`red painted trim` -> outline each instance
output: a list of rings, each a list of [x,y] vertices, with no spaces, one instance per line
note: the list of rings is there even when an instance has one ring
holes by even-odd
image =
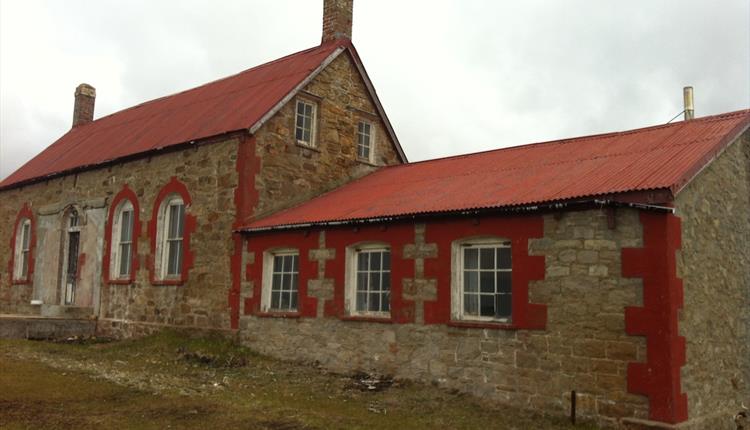
[[[255,174],[260,171],[260,160],[256,155],[256,140],[254,136],[242,137],[238,145],[236,167],[238,178],[238,183],[234,193],[235,215],[234,229],[237,229],[251,218],[260,196],[255,187]],[[232,279],[232,284],[228,293],[228,303],[230,310],[230,325],[232,329],[238,329],[239,327],[242,276],[243,268],[244,239],[241,233],[232,233],[233,251],[230,263],[230,271]]]
[[[193,215],[189,213],[192,202],[191,198],[186,186],[174,177],[172,177],[169,183],[164,186],[159,193],[154,203],[151,220],[148,225],[148,231],[150,238],[150,253],[148,257],[147,264],[149,272],[150,281],[152,285],[182,285],[187,282],[189,270],[193,265],[195,257],[190,247],[190,237],[197,227],[197,218]],[[173,194],[177,194],[181,196],[186,209],[185,222],[183,236],[183,261],[181,274],[179,278],[175,279],[157,279],[155,271],[155,265],[156,247],[159,209],[162,203],[168,196]]]
[[[103,275],[106,282],[110,284],[119,285],[125,285],[132,284],[135,280],[136,274],[139,268],[138,249],[138,240],[141,234],[140,209],[136,193],[125,184],[119,193],[115,196],[110,204],[107,222],[105,228],[105,246],[103,260]],[[130,202],[133,207],[133,226],[131,252],[131,265],[130,276],[127,278],[118,278],[112,279],[110,275],[112,242],[112,229],[113,231],[115,213],[120,204],[126,200]]]
[[[262,282],[264,259],[264,252],[283,248],[296,249],[299,253],[298,296],[298,311],[292,314],[297,314],[301,317],[308,317],[315,318],[317,314],[317,298],[308,296],[308,281],[317,278],[317,262],[309,259],[310,250],[316,249],[318,244],[318,235],[298,231],[248,236],[247,245],[247,251],[255,254],[254,263],[246,264],[246,278],[254,283],[253,296],[244,300],[244,314],[260,316],[277,315],[284,315],[290,313],[261,312],[260,308],[261,304]]]
[[[438,247],[438,257],[425,259],[425,278],[437,279],[437,300],[425,303],[425,324],[449,324],[467,327],[502,329],[531,329],[542,330],[546,328],[547,318],[547,307],[543,304],[529,303],[528,290],[530,281],[544,279],[545,271],[545,260],[543,256],[529,256],[528,251],[528,239],[543,237],[544,222],[542,216],[521,216],[517,217],[485,217],[477,219],[459,218],[433,221],[426,224],[425,243],[436,243]],[[491,323],[451,320],[452,245],[454,241],[483,236],[490,236],[504,238],[511,241],[512,249],[512,323]]]
[[[326,247],[335,249],[335,258],[327,261],[325,278],[334,279],[334,296],[332,300],[327,300],[324,306],[324,315],[330,317],[336,317],[344,320],[389,321],[395,323],[412,323],[415,319],[415,302],[403,299],[403,292],[402,279],[414,278],[414,259],[404,259],[403,252],[405,246],[414,242],[414,223],[403,223],[389,225],[386,230],[376,225],[359,227],[358,229],[346,228],[330,229],[326,231]],[[347,315],[345,307],[346,248],[352,246],[365,243],[383,243],[391,248],[391,291],[390,318],[383,318]]]
[[[35,260],[36,233],[34,216],[29,203],[27,201],[18,213],[14,224],[13,231],[10,243],[10,259],[8,268],[10,281],[11,285],[31,285],[33,281],[34,266]],[[19,225],[26,219],[30,219],[30,233],[29,256],[27,275],[24,279],[14,279],[14,263],[16,251],[16,242]]]
[[[686,421],[688,417],[687,395],[682,393],[680,372],[686,361],[685,338],[679,335],[679,313],[683,306],[683,283],[676,275],[676,252],[681,246],[681,226],[679,218],[671,214],[641,212],[640,217],[643,228],[644,248],[623,248],[622,253],[622,273],[624,277],[639,277],[643,279],[643,307],[626,307],[625,312],[626,334],[633,336],[647,336],[647,359],[645,363],[635,362],[629,363],[627,372],[628,392],[649,397],[649,419],[674,424]]]

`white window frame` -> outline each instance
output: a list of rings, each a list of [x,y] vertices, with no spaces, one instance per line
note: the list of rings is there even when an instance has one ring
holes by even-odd
[[[280,248],[263,252],[263,271],[262,280],[261,303],[261,312],[266,313],[295,313],[299,312],[300,301],[299,292],[300,283],[299,270],[302,263],[300,254],[298,249],[290,248]],[[273,276],[275,272],[274,263],[274,257],[292,256],[297,256],[298,261],[297,272],[289,272],[297,274],[297,307],[293,309],[272,309],[271,306]]]
[[[14,262],[13,281],[28,281],[29,272],[31,237],[32,233],[31,228],[31,221],[29,218],[25,218],[18,224],[18,228],[15,235],[15,249]],[[24,268],[24,260],[26,264]],[[27,235],[23,234],[27,232]]]
[[[374,159],[375,146],[375,127],[372,122],[365,120],[359,120],[357,124],[355,132],[356,140],[355,144],[356,155],[357,159],[366,161],[372,163]],[[360,154],[360,147],[364,147],[361,140],[365,135],[367,139],[368,156],[363,158]],[[369,134],[364,134],[360,128],[361,126],[365,126],[369,128]]]
[[[498,271],[506,271],[511,273],[511,281],[512,283],[512,269],[513,265],[512,256],[512,245],[509,239],[498,237],[488,237],[484,238],[475,238],[458,240],[453,242],[451,253],[452,266],[451,287],[451,316],[454,321],[470,321],[504,323],[512,323],[512,303],[511,306],[511,315],[506,318],[499,318],[484,316],[465,315],[464,310],[464,251],[467,247],[486,248],[490,248],[502,247],[511,249],[511,268],[507,269],[495,270]],[[513,293],[513,285],[511,284],[511,301]]]
[[[110,264],[110,280],[126,280],[131,278],[133,269],[132,264],[133,256],[136,251],[133,247],[134,232],[135,226],[135,210],[131,200],[124,200],[118,204],[114,214],[113,224],[111,233]],[[121,274],[121,253],[122,245],[127,244],[121,239],[122,227],[122,214],[127,211],[131,211],[131,234],[130,241],[126,243],[130,245],[130,254],[127,263],[129,266],[127,275]]]
[[[316,137],[317,133],[317,115],[318,105],[316,102],[303,98],[298,98],[295,104],[294,119],[294,137],[296,142],[300,145],[313,148],[317,148],[317,141]],[[308,142],[303,139],[297,139],[297,132],[300,127],[298,126],[299,112],[299,107],[301,104],[305,106],[311,106],[310,129],[310,141]],[[303,118],[307,118],[307,116],[303,114]],[[304,126],[302,128],[304,137]]]
[[[391,314],[393,280],[392,276],[393,258],[391,247],[386,244],[380,243],[367,243],[363,244],[352,245],[346,248],[345,281],[345,311],[348,316],[356,316],[390,318]],[[388,271],[388,275],[390,280],[390,293],[389,311],[357,311],[357,291],[358,257],[361,252],[372,252],[374,251],[387,251],[391,253],[390,267]],[[381,277],[383,272],[381,266]]]
[[[160,280],[173,280],[181,278],[184,267],[184,250],[185,224],[188,208],[179,194],[172,194],[164,199],[159,210],[159,218],[157,221],[157,250],[156,261],[159,265],[157,272]],[[169,227],[171,220],[171,215],[170,207],[179,205],[183,205],[183,228],[178,238],[169,238]],[[169,246],[169,241],[181,241],[180,252],[180,273],[168,274]]]

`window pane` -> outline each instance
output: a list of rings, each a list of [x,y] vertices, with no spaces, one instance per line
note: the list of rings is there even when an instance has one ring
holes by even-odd
[[[379,291],[380,289],[380,273],[371,273],[370,276],[370,282],[369,289],[372,291]]]
[[[503,269],[511,269],[511,248],[497,248],[498,256],[498,268]]]
[[[512,289],[511,272],[497,272],[497,291],[504,293],[511,293]]]
[[[495,295],[484,294],[480,296],[480,315],[484,316],[495,317]]]
[[[178,224],[178,210],[179,210],[177,205],[170,205],[168,209],[169,210],[168,229],[168,238],[170,239],[177,238]]]
[[[131,245],[128,243],[124,243],[120,245],[120,248],[119,277],[126,276],[130,274],[130,261],[131,263],[130,253]]]
[[[489,271],[481,271],[480,274],[480,291],[484,293],[495,293],[495,272]]]
[[[381,301],[383,311],[388,312],[390,311],[390,292],[386,292],[382,294],[382,303]]]
[[[298,101],[297,106],[297,114],[301,116],[302,115],[304,115],[305,109],[304,103],[300,101]]]
[[[311,134],[310,130],[306,128],[303,132],[303,138],[302,140],[307,143],[310,143],[311,141]]]
[[[173,240],[168,242],[168,266],[167,275],[175,275],[180,274],[181,270],[181,250],[182,240]]]
[[[389,273],[384,273],[382,279],[382,290],[390,290],[390,286],[391,282],[390,275]]]
[[[293,263],[292,267],[292,271],[297,272],[298,272],[299,258],[299,256],[298,255],[294,255],[292,259]]]
[[[285,310],[290,308],[291,302],[291,293],[289,292],[283,292],[279,294],[281,295],[281,300],[280,309],[281,309]]]
[[[381,266],[381,259],[382,253],[378,252],[373,252],[375,253],[370,253],[370,270],[379,271]]]
[[[367,147],[363,149],[363,151],[362,158],[369,159],[369,147]]]
[[[495,248],[482,248],[480,251],[480,269],[495,269]]]
[[[290,305],[290,310],[296,310],[298,307],[297,300],[298,302],[298,293],[295,291],[294,291],[290,293],[291,304]]]
[[[281,275],[277,273],[274,273],[272,277],[272,291],[280,291],[281,289]]]
[[[497,317],[504,318],[510,317],[512,313],[512,296],[509,294],[500,294],[496,296],[497,304]]]
[[[185,207],[183,204],[179,204],[177,212],[178,216],[177,221],[178,219],[177,226],[177,237],[182,238],[183,236],[184,227],[185,211]]]
[[[283,257],[279,256],[274,256],[273,267],[273,272],[277,273],[282,271],[282,269]]]
[[[281,290],[284,291],[290,291],[291,289],[291,275],[286,273],[285,273],[281,275],[282,279],[281,284]]]
[[[121,211],[120,238],[120,242],[131,242],[132,226],[132,211]]]
[[[274,309],[279,309],[281,305],[281,293],[277,291],[273,291],[271,297],[271,308]]]
[[[304,131],[301,124],[298,124],[298,126],[296,129],[296,138],[299,142],[300,141],[304,139]],[[301,118],[298,118],[298,122],[301,123]]]
[[[478,296],[475,294],[464,294],[464,313],[469,316],[478,316]]]
[[[359,253],[358,256],[358,270],[362,271],[363,270],[367,270],[369,263],[369,254],[367,253]]]
[[[369,311],[380,311],[380,294],[378,293],[370,293],[369,297],[370,301],[369,306]]]
[[[356,296],[356,307],[357,311],[366,311],[367,309],[367,293],[362,292],[358,292]]]
[[[390,269],[391,252],[387,251],[383,253],[383,270],[387,271],[391,270]]]
[[[358,125],[358,131],[360,134],[364,133],[364,125],[366,125],[362,122],[359,122]]]
[[[27,250],[29,249],[30,241],[30,223],[24,223],[22,229],[22,250]]]
[[[357,276],[357,281],[356,288],[357,286],[357,291],[367,291],[367,281],[368,277],[367,273],[358,273]]]
[[[292,255],[288,255],[283,257],[284,259],[283,267],[285,272],[292,272],[293,270],[293,257]]]
[[[464,255],[464,269],[474,269],[478,268],[478,249],[474,248],[466,248]]]
[[[22,254],[22,262],[21,269],[20,278],[25,279],[28,277],[28,266],[29,252],[25,250]]]
[[[478,273],[473,271],[465,271],[464,274],[464,292],[478,292]]]

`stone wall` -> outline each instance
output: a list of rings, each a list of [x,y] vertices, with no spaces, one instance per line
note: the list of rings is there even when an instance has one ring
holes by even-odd
[[[426,304],[441,300],[445,279],[425,277],[425,265],[450,250],[429,243],[431,229],[447,227],[431,222],[409,226],[414,240],[391,249],[394,269],[402,258],[412,269],[399,271],[409,277],[393,280],[393,286],[402,283],[399,301],[404,308],[414,307],[413,322],[352,320],[332,312],[330,306],[342,292],[344,243],[331,241],[340,229],[315,232],[319,248],[301,256],[318,263],[317,278],[307,280],[308,294],[318,299],[316,317],[272,318],[246,315],[241,318],[240,335],[243,342],[255,349],[281,358],[314,362],[336,371],[360,370],[392,374],[398,377],[425,381],[522,407],[544,409],[555,414],[568,414],[572,389],[578,392],[578,415],[611,422],[621,417],[647,418],[648,399],[627,393],[627,366],[629,362],[644,361],[646,352],[644,338],[625,335],[624,307],[641,305],[642,289],[640,280],[621,278],[621,248],[642,246],[642,234],[637,211],[622,209],[613,214],[616,224],[610,229],[606,211],[591,210],[543,216],[543,238],[528,240],[528,254],[544,257],[545,277],[529,284],[529,302],[546,305],[546,326],[538,330],[495,327],[455,327],[448,323],[424,324]],[[390,242],[389,231],[400,229],[396,226],[349,229],[350,244],[364,240]],[[258,250],[245,257],[249,265],[248,273],[258,273]],[[243,293],[247,299],[255,293],[258,277],[247,279]],[[472,228],[475,220],[457,219],[453,228]],[[479,231],[489,220],[477,222]]]
[[[235,216],[233,201],[237,183],[236,160],[239,138],[226,138],[221,141],[67,176],[0,192],[3,203],[0,216],[4,219],[13,219],[25,202],[30,204],[37,220],[37,231],[41,234],[35,251],[36,263],[34,284],[29,286],[10,286],[7,272],[2,279],[3,312],[29,313],[28,301],[33,293],[50,305],[60,298],[54,294],[60,286],[59,269],[60,241],[63,214],[68,204],[75,204],[88,216],[87,224],[97,227],[82,232],[82,249],[92,249],[86,259],[80,287],[91,291],[92,303],[84,303],[98,309],[101,328],[106,329],[123,321],[221,327],[228,327],[226,292],[230,287],[229,262],[232,249],[228,239]],[[147,227],[157,194],[173,177],[185,184],[193,201],[186,211],[197,218],[197,228],[190,240],[195,259],[187,282],[180,286],[154,286],[149,281],[146,262],[150,253]],[[109,245],[104,240],[105,207],[126,184],[135,192],[140,208],[141,233],[137,250],[140,269],[130,285],[110,285],[102,279],[102,255]],[[5,223],[0,228],[0,262],[3,268],[8,267],[12,231]]]
[[[742,138],[734,143],[679,194],[676,201],[677,213],[682,219],[682,248],[678,260],[678,274],[683,279],[685,303],[680,320],[680,331],[687,341],[687,362],[683,369],[683,388],[688,397],[689,419],[695,428],[734,429],[729,418],[739,411],[741,402],[750,404],[750,298],[750,190],[750,133],[746,131]]]
[[[258,200],[254,215],[258,218],[284,207],[301,202],[371,172],[377,167],[401,163],[394,145],[367,92],[363,81],[347,53],[343,53],[303,89],[302,96],[317,103],[318,109],[317,138],[317,148],[313,149],[298,145],[295,138],[295,99],[288,103],[258,131],[256,153],[260,163],[260,168],[255,178],[255,186],[258,193]],[[373,164],[358,160],[356,154],[356,128],[360,118],[369,121],[374,125],[374,155]]]

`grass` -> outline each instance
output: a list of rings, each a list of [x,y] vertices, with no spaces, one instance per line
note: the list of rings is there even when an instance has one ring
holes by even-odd
[[[329,429],[531,429],[566,429],[575,428],[562,418],[546,417],[482,401],[474,397],[452,393],[427,385],[402,381],[389,381],[382,390],[366,390],[350,375],[338,375],[310,366],[282,362],[266,357],[219,337],[192,337],[168,331],[147,338],[106,343],[88,342],[67,344],[40,342],[0,340],[0,428],[101,429],[111,428],[166,429],[240,428],[278,430]],[[575,429],[595,429],[593,425],[579,424]]]

